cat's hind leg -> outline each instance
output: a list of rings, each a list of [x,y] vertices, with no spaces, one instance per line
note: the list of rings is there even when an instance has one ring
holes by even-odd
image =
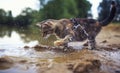
[[[96,49],[96,44],[95,37],[89,36],[88,39],[88,49],[92,49],[90,50]]]

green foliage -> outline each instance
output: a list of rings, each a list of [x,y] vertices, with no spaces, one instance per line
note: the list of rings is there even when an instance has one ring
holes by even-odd
[[[41,20],[48,19],[55,19],[66,18],[81,17],[87,17],[88,11],[89,10],[90,10],[91,5],[88,1],[84,0],[49,0],[47,4],[42,7],[44,8],[40,9],[40,12]]]
[[[31,17],[32,9],[30,8],[26,8],[26,9],[22,11],[22,13],[15,18],[15,24],[18,26],[26,26],[32,23],[32,15]]]
[[[87,17],[88,13],[88,12],[90,9],[92,5],[87,1],[85,0],[75,0],[77,5],[78,14],[77,17]]]
[[[2,9],[0,9],[0,24],[4,24],[6,20],[6,12]]]
[[[34,10],[31,9],[31,8],[27,8],[23,10],[21,14],[15,17],[12,16],[12,11],[5,12],[3,9],[0,9],[0,25],[14,26],[24,27],[28,27],[30,24],[35,23],[38,21],[39,17],[39,15],[38,11]]]
[[[7,19],[5,24],[12,25],[14,24],[13,16],[12,15],[12,11],[8,11],[6,19]]]
[[[34,10],[33,10],[30,8],[25,8],[27,9],[23,10],[21,14],[14,18],[16,19],[14,21],[16,26],[28,27],[30,24],[37,22],[37,19],[39,15],[38,16],[38,11]]]
[[[6,12],[2,9],[0,9],[0,24],[6,25],[10,25],[13,24],[13,19],[12,12],[10,11]]]
[[[17,15],[19,16],[14,17],[13,18],[12,13],[11,11],[7,12],[6,12],[2,9],[0,9],[0,24],[3,25],[8,25],[22,27],[27,27],[32,24],[34,24],[39,21],[41,21],[47,19],[56,19],[67,18],[82,17],[87,17],[88,11],[90,10],[91,4],[86,0],[39,0],[41,8],[40,6],[39,8],[41,9],[38,11],[30,9],[32,8],[27,8],[22,11],[21,14]]]

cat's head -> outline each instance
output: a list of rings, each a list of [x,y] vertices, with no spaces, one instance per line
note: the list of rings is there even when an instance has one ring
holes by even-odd
[[[49,20],[45,20],[36,24],[39,28],[40,27],[41,32],[43,37],[46,38],[47,38],[52,34],[53,34],[55,29],[55,25],[53,21],[53,19],[47,19]]]

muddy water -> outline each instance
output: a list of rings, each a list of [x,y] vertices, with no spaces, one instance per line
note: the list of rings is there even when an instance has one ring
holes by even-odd
[[[98,35],[97,39],[97,43],[98,45],[96,50],[90,50],[83,48],[82,42],[82,44],[77,42],[71,43],[69,44],[73,46],[74,46],[75,51],[69,52],[58,51],[48,50],[35,50],[34,46],[38,45],[39,44],[45,44],[51,46],[53,46],[54,36],[52,39],[51,37],[47,40],[42,39],[41,35],[37,32],[30,31],[31,33],[25,30],[23,31],[14,30],[8,31],[5,30],[0,33],[0,73],[120,73],[120,40],[119,42],[120,38],[118,32],[116,32],[110,29],[106,30],[107,29],[103,29],[101,33]],[[111,33],[112,31],[112,35]]]
[[[36,31],[34,32],[29,30],[25,30],[23,29],[17,30],[13,28],[12,29],[8,29],[8,27],[2,27],[0,30],[0,73],[36,73],[35,70],[35,68],[36,64],[32,64],[31,62],[35,63],[37,59],[43,59],[47,60],[48,58],[48,60],[57,56],[61,55],[61,53],[59,54],[54,53],[56,52],[48,51],[38,52],[34,50],[32,49],[34,48],[25,49],[24,46],[27,46],[32,47],[40,43],[45,44],[51,45],[52,40],[54,40],[50,38],[49,42],[50,40],[51,42],[49,43],[48,44],[48,40],[43,40],[41,39],[40,34],[36,33]],[[26,62],[21,64],[21,60],[23,60],[22,62]],[[29,64],[28,62],[29,60]],[[37,40],[38,39],[40,40]]]

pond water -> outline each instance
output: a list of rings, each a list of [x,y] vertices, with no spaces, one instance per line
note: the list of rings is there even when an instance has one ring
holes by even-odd
[[[3,56],[7,55],[8,56],[17,56],[15,57],[23,56],[27,56],[31,57],[29,56],[34,57],[32,56],[36,57],[35,54],[32,53],[36,53],[31,49],[27,50],[27,52],[24,48],[23,50],[24,46],[27,46],[32,47],[39,44],[43,44],[44,46],[44,44],[48,45],[53,46],[53,44],[54,38],[51,38],[50,36],[50,38],[46,40],[41,37],[40,31],[36,28],[33,29],[29,28],[23,28],[25,29],[21,28],[22,29],[16,28],[11,28],[3,26],[2,26],[0,30],[0,57]]]
[[[24,47],[25,45],[32,46],[33,46],[39,43],[37,42],[39,41],[35,40],[29,42],[25,42],[25,40],[20,37],[20,34],[15,31],[12,31],[11,34],[11,36],[8,36],[6,35],[2,37],[0,37],[0,47],[5,49],[6,48],[13,48]],[[25,36],[24,33],[23,36]]]

